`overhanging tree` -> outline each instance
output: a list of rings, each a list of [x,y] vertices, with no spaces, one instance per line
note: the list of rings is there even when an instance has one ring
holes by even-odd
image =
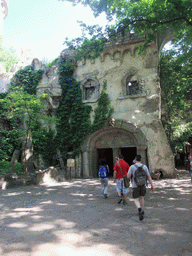
[[[174,43],[176,43],[180,49],[180,53],[184,56],[188,55],[192,56],[192,1],[190,0],[113,0],[62,0],[71,2],[75,4],[81,3],[85,6],[90,6],[95,16],[98,16],[100,13],[105,12],[107,16],[108,20],[115,20],[116,24],[112,26],[106,26],[104,32],[97,26],[86,26],[85,24],[81,24],[86,31],[87,29],[89,36],[89,41],[83,34],[83,37],[75,39],[71,41],[66,40],[66,44],[72,49],[77,51],[82,57],[82,54],[85,50],[90,53],[91,58],[92,56],[98,57],[99,56],[93,53],[95,48],[101,52],[103,49],[103,43],[112,37],[116,37],[120,33],[123,35],[127,33],[145,34],[146,39],[143,47],[146,47],[148,43],[156,39],[158,34],[163,32],[168,29],[174,32]]]
[[[172,46],[175,51],[166,57],[165,55],[161,62],[161,84],[163,95],[164,108],[166,112],[166,117],[164,120],[164,126],[173,150],[174,151],[181,147],[191,133],[191,121],[186,118],[191,109],[191,102],[186,100],[189,96],[192,85],[191,77],[192,63],[192,0],[62,0],[71,2],[75,5],[80,3],[91,8],[95,16],[105,12],[108,20],[115,20],[114,25],[108,25],[103,29],[97,25],[93,26],[88,26],[80,21],[82,29],[82,37],[77,38],[70,41],[66,39],[65,43],[76,55],[76,59],[87,58],[97,58],[105,48],[105,42],[111,39],[115,40],[119,36],[123,36],[126,34],[133,33],[141,35],[145,35],[145,42],[140,48],[140,52],[151,42],[157,39],[158,36],[168,30],[172,33]]]

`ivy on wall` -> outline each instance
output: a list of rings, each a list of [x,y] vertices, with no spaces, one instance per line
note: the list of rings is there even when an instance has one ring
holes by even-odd
[[[24,89],[22,90],[30,94],[36,94],[36,88],[42,77],[44,70],[42,69],[34,70],[33,66],[31,65],[29,65],[17,71],[16,73],[11,80],[10,85],[14,87],[14,86],[18,86]]]
[[[35,95],[37,86],[42,77],[43,70],[36,70],[30,65],[16,72],[12,79],[11,78],[10,87],[8,93],[0,95],[0,116],[3,123],[5,127],[2,127],[0,131],[0,160],[6,160],[10,161],[14,150],[20,148],[21,146],[22,139],[24,135],[23,130],[20,125],[21,125],[21,120],[23,117],[23,113],[26,111],[30,112],[30,125],[32,128],[33,123],[37,123],[38,118],[35,118],[40,107],[43,108],[43,104],[38,103],[38,99]],[[41,127],[39,127],[39,132],[41,131]]]
[[[68,157],[67,154],[68,152],[72,152],[72,157],[74,157],[80,152],[80,148],[85,138],[89,133],[101,128],[105,121],[110,118],[113,112],[113,108],[111,106],[109,97],[106,92],[107,83],[105,80],[100,96],[98,100],[98,105],[94,111],[94,121],[92,125],[90,115],[92,108],[90,105],[84,105],[82,101],[82,92],[79,83],[73,78],[73,74],[74,66],[69,59],[60,59],[59,70],[59,82],[62,88],[62,95],[57,113],[58,120],[57,125],[57,135],[55,140],[58,148],[62,153],[65,163]]]
[[[113,112],[113,109],[110,105],[110,99],[106,92],[107,83],[106,80],[103,84],[102,90],[98,100],[98,104],[93,113],[94,119],[93,123],[91,123],[91,118],[92,106],[83,104],[82,99],[82,92],[80,88],[80,84],[73,78],[73,72],[75,67],[70,60],[61,58],[59,61],[59,67],[58,71],[59,75],[59,80],[62,90],[61,100],[56,114],[56,137],[54,130],[43,128],[41,123],[38,119],[34,118],[34,123],[32,119],[30,126],[31,134],[33,141],[34,155],[37,157],[40,153],[46,161],[46,165],[51,165],[55,163],[53,157],[56,153],[57,149],[61,151],[62,153],[65,165],[68,157],[68,151],[73,154],[69,157],[74,157],[80,153],[80,148],[85,138],[89,133],[101,128],[105,121],[110,118]],[[42,77],[43,70],[34,70],[32,66],[27,66],[16,73],[11,82],[12,88],[16,86],[22,88],[25,93],[35,95],[37,86]],[[12,136],[12,125],[8,131],[1,131],[1,134],[10,133],[10,138],[7,142],[7,147],[7,152],[1,152],[1,157],[7,156],[6,159],[10,160],[14,148],[19,145],[18,136]],[[1,141],[5,146],[5,141]],[[0,114],[4,112],[0,112]]]
[[[94,131],[100,128],[101,128],[105,121],[107,121],[112,115],[114,111],[113,107],[111,107],[111,102],[109,96],[106,92],[107,86],[107,81],[105,80],[103,84],[103,87],[100,95],[98,101],[98,105],[94,111],[94,120],[91,131]]]
[[[82,102],[82,92],[80,88],[79,84],[73,77],[73,73],[74,67],[70,60],[66,59],[60,59],[59,66],[59,82],[61,86],[62,90],[62,94],[59,106],[57,112],[57,116],[58,120],[56,129],[57,133],[55,140],[58,148],[62,153],[65,163],[66,161],[68,151],[72,152],[72,157],[75,157],[79,153],[81,145],[86,135],[89,133],[91,124],[90,117],[90,113],[92,109],[90,105],[84,105]]]

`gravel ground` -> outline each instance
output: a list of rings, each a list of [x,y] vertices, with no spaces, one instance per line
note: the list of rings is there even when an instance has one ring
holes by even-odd
[[[131,188],[127,199],[128,205],[118,205],[115,185],[111,179],[109,179],[109,198],[105,199],[101,197],[101,189],[99,179],[76,179],[69,182],[56,183],[48,181],[42,185],[21,187],[0,191],[0,205],[1,209],[0,228],[0,255],[11,256],[38,256],[77,255],[112,256],[137,255],[141,256],[164,255],[192,256],[192,186],[190,182],[189,175],[187,171],[180,171],[181,175],[180,179],[166,179],[154,181],[155,189],[154,193],[148,189],[145,201],[145,217],[143,221],[139,221],[138,215],[131,196]]]

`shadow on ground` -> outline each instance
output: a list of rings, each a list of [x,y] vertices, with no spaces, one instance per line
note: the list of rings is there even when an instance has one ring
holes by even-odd
[[[15,255],[34,256],[47,255],[51,256],[64,255],[111,255],[140,255],[144,256],[155,255],[192,255],[192,233],[191,214],[192,210],[191,199],[191,194],[192,188],[188,175],[184,175],[179,179],[169,179],[154,181],[155,185],[155,192],[148,191],[146,198],[145,217],[143,221],[139,221],[135,207],[131,197],[131,192],[129,193],[127,205],[118,205],[115,188],[115,184],[110,179],[109,184],[109,199],[104,199],[101,195],[100,182],[96,179],[79,179],[68,182],[47,184],[35,186],[23,187],[0,191],[0,205],[1,209],[0,230],[0,255]]]

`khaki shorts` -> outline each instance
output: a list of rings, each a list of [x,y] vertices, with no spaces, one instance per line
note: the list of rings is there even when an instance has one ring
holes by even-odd
[[[141,196],[145,196],[146,194],[146,186],[142,186],[142,187],[133,188],[132,195],[133,198],[139,198]]]

